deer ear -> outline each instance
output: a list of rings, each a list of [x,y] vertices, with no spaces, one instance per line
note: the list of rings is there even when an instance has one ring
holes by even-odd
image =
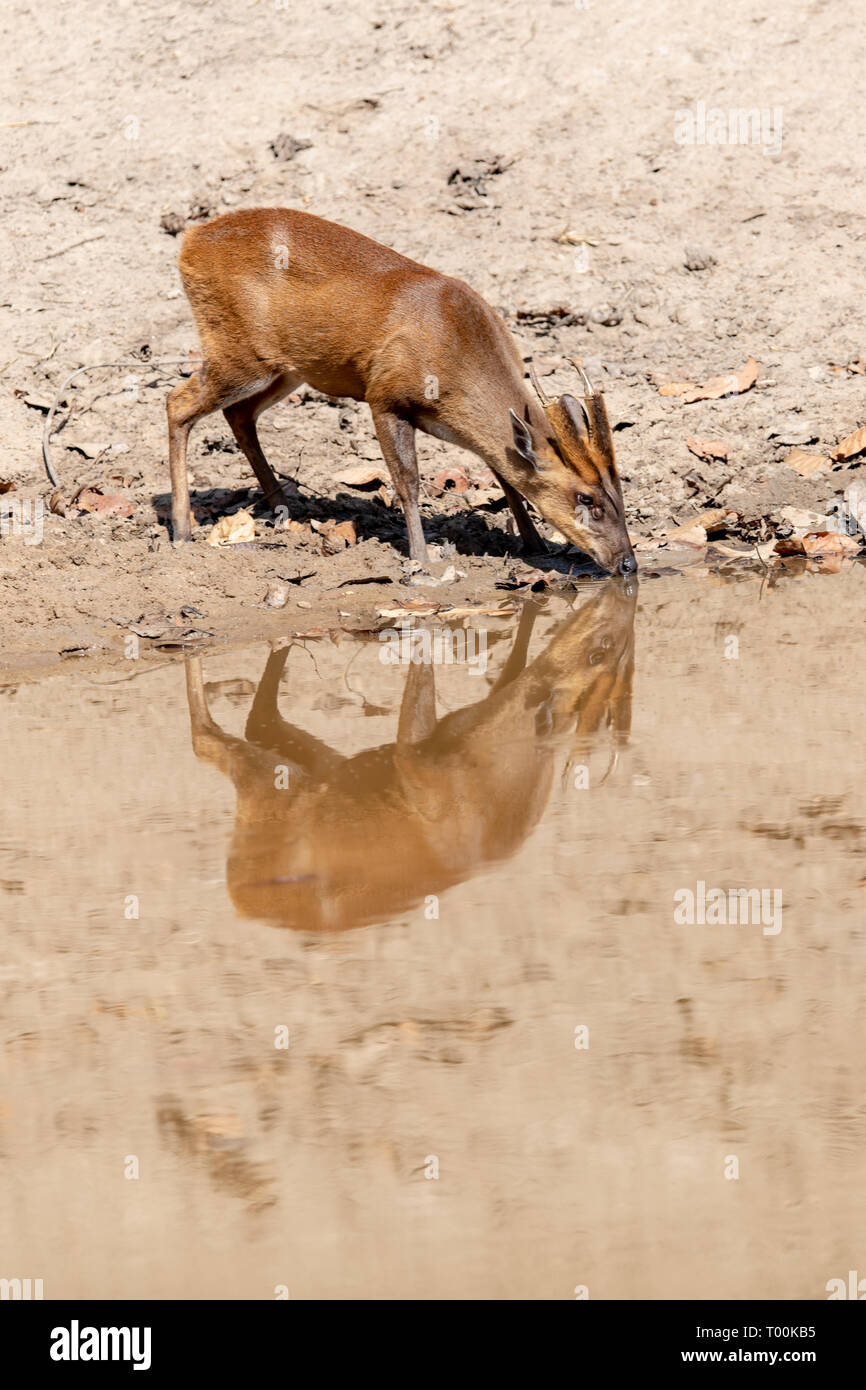
[[[528,427],[511,408],[509,414],[511,422],[514,447],[522,459],[533,467],[538,467],[537,458],[533,448],[531,432]]]
[[[583,403],[570,395],[564,394],[559,399],[559,403],[566,416],[571,427],[580,441],[588,441],[591,431],[589,416]]]

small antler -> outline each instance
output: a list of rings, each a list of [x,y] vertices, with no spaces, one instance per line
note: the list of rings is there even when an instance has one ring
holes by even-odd
[[[592,396],[596,394],[579,358],[570,357],[569,360],[581,375],[588,396]]]
[[[528,373],[532,384],[543,406],[549,405],[549,400],[542,389],[538,380],[533,364],[530,362],[528,365]]]

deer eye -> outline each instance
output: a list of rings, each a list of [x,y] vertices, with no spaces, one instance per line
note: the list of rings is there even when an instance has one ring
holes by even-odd
[[[591,496],[586,494],[579,494],[577,500],[580,505],[588,507],[592,507],[593,500]]]

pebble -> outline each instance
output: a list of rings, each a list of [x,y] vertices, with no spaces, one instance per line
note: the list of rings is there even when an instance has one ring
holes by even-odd
[[[280,581],[274,581],[269,584],[264,600],[265,605],[272,608],[281,608],[287,605],[289,594],[289,587],[287,583]]]
[[[792,446],[810,444],[817,441],[818,433],[812,422],[806,421],[792,427],[774,427],[767,434],[767,440],[773,440],[778,444]]]
[[[684,261],[685,267],[690,271],[697,272],[707,270],[717,264],[716,257],[707,249],[697,245],[691,244],[685,246]]]

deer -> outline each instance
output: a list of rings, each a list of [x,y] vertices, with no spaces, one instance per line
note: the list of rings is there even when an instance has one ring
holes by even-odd
[[[389,919],[473,876],[487,864],[506,859],[518,850],[544,813],[561,759],[566,777],[577,758],[582,769],[603,727],[612,729],[613,751],[606,778],[629,734],[634,663],[633,632],[637,584],[610,578],[565,622],[531,663],[527,657],[538,606],[524,604],[508,658],[484,699],[437,719],[434,667],[428,662],[409,663],[394,742],[348,757],[281,716],[277,698],[292,643],[271,650],[250,708],[243,739],[226,733],[211,716],[200,657],[188,657],[185,670],[192,745],[195,755],[230,777],[236,792],[235,823],[226,872],[228,891],[238,915],[298,931],[341,932]]]
[[[255,428],[258,416],[304,383],[325,396],[365,401],[407,525],[410,559],[424,564],[429,559],[419,509],[420,478],[414,439],[417,429],[480,457],[497,478],[513,514],[525,553],[547,549],[526,509],[524,498],[566,539],[608,572],[631,574],[637,567],[625,520],[623,496],[603,393],[594,389],[577,361],[585,393],[547,398],[530,366],[530,391],[517,345],[502,317],[469,285],[408,258],[353,230],[296,209],[259,208],[233,211],[186,230],[179,257],[180,275],[201,339],[202,367],[170,391],[167,402],[173,543],[180,546],[191,537],[187,444],[193,423],[221,409],[272,510],[290,504],[264,454]]]

